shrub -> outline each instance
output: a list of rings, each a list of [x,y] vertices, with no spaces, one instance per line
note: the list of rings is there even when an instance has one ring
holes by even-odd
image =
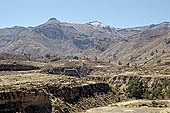
[[[144,89],[144,84],[142,80],[136,79],[134,80],[132,80],[129,85],[126,92],[128,97],[133,98],[134,97],[138,99],[142,98],[143,95],[145,90]]]
[[[119,60],[118,65],[122,65],[122,61],[121,63]]]
[[[49,59],[51,58],[51,55],[50,54],[46,54],[45,57]]]
[[[152,53],[149,55],[153,56],[154,54],[154,52],[150,52]]]
[[[163,93],[162,89],[163,91],[163,86],[162,85],[158,83],[159,84],[153,84],[153,86],[147,90],[145,92],[143,97],[146,99],[151,99],[149,100],[158,99],[163,99],[164,97]]]
[[[160,64],[161,63],[161,59],[159,59],[158,61],[157,59],[157,64]]]

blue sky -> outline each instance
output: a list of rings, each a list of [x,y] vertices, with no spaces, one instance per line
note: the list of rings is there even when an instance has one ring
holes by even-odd
[[[56,17],[58,20],[66,22],[75,23],[86,23],[90,21],[95,21],[95,20],[103,22],[104,24],[111,25],[111,26],[123,28],[124,27],[132,27],[146,25],[168,21],[170,22],[170,0],[0,0],[0,28],[15,26],[15,25],[20,26],[34,26],[43,23],[49,19],[51,17]]]

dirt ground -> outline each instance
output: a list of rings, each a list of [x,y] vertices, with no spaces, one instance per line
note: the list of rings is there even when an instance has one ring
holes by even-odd
[[[153,100],[132,100],[134,101],[129,101],[125,102],[115,103],[105,107],[102,107],[90,109],[85,111],[84,113],[161,113],[159,112],[163,113],[167,113],[166,110],[167,112],[167,108],[165,111],[165,108],[155,107],[150,107],[152,104]],[[155,102],[162,103],[170,103],[170,100],[158,100]],[[137,107],[135,106],[140,106],[141,104],[141,107]]]
[[[101,108],[97,108],[88,110],[84,113],[158,113],[162,110],[164,109],[161,108],[147,108],[143,107],[139,108],[131,108],[117,107],[103,107]]]

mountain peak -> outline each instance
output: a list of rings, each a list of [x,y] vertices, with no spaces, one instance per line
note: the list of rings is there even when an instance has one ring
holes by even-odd
[[[60,21],[55,18],[50,18],[48,21],[48,23],[60,23]]]
[[[160,24],[170,24],[170,22],[163,22]]]
[[[101,22],[97,21],[95,21],[87,23],[93,26],[100,27],[106,27],[108,25],[106,25]]]

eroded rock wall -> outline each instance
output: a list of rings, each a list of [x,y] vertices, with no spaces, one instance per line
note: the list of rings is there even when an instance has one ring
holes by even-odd
[[[19,88],[21,89],[14,88],[6,89],[4,92],[3,89],[0,93],[0,112],[7,113],[15,113],[19,112],[20,113],[68,113],[80,111],[95,107],[104,106],[114,102],[116,97],[114,92],[112,90],[108,83],[94,83],[87,82],[87,83],[79,85],[72,86],[66,85],[61,86],[61,84],[48,84],[44,85],[39,88],[34,87],[30,88]]]
[[[18,112],[25,113],[51,113],[51,106],[50,101],[47,95],[43,91],[33,90],[14,90],[10,91],[0,92],[0,112],[3,113],[14,113]]]

